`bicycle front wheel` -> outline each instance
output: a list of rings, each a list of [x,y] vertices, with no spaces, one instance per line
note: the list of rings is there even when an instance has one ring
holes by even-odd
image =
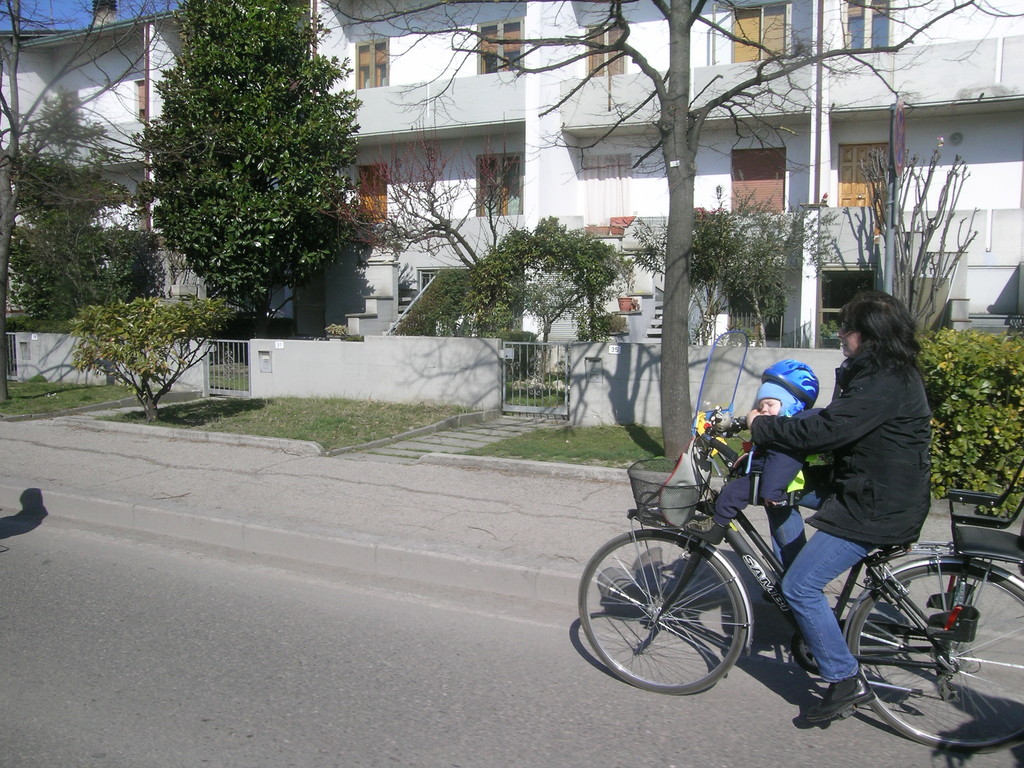
[[[737,575],[717,551],[688,545],[688,539],[660,530],[639,530],[616,537],[597,551],[585,568],[579,591],[579,609],[582,628],[597,656],[618,677],[642,689],[667,694],[694,694],[712,687],[732,666],[746,643],[749,630],[749,609]],[[669,606],[664,603],[683,579],[687,579]]]
[[[888,724],[903,735],[929,745],[957,749],[985,750],[1011,744],[1024,738],[1024,592],[1018,579],[992,563],[948,557],[908,564],[893,574],[906,589],[906,597],[893,600],[878,596],[866,596],[852,612],[846,629],[850,649],[858,658],[877,696],[871,707]]]

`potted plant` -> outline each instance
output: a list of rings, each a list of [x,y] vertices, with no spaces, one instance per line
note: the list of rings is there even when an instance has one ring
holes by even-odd
[[[325,331],[328,337],[332,339],[345,339],[348,335],[348,329],[346,325],[343,325],[334,323],[326,326]]]
[[[633,259],[625,255],[621,255],[619,262],[620,276],[619,274],[620,284],[623,288],[618,298],[619,312],[635,312],[639,310],[639,305],[637,299],[632,295],[634,280],[634,264]]]

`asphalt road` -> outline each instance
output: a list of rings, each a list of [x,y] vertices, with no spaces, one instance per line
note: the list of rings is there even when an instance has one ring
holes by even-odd
[[[5,540],[0,562],[4,591],[0,620],[4,665],[3,694],[0,698],[0,765],[10,768],[101,766],[105,768],[344,766],[639,768],[645,766],[1009,766],[1020,765],[1024,750],[977,756],[965,762],[906,741],[871,720],[856,718],[822,729],[794,728],[797,705],[811,701],[812,680],[781,660],[787,638],[773,636],[767,625],[751,656],[715,688],[696,697],[673,698],[638,691],[601,672],[578,641],[570,610],[433,590],[418,595],[416,585],[371,583],[321,569],[287,570],[246,557],[153,539],[141,541],[74,527],[65,521],[47,520],[37,528]]]

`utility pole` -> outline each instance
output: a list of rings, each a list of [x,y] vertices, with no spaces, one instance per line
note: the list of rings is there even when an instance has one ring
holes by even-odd
[[[899,183],[906,159],[905,124],[905,109],[903,99],[899,97],[895,104],[890,107],[890,124],[887,215],[884,252],[884,263],[882,273],[882,291],[892,294],[894,285],[895,257],[895,234],[898,211]]]

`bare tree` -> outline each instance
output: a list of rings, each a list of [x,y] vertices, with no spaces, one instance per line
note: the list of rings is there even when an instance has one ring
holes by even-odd
[[[23,174],[35,158],[74,145],[77,138],[79,158],[92,148],[111,149],[110,136],[94,129],[69,137],[67,128],[76,122],[71,110],[88,110],[91,104],[122,82],[128,74],[138,70],[145,56],[146,45],[141,22],[116,22],[110,17],[115,4],[109,0],[99,0],[93,5],[97,12],[88,27],[68,32],[73,19],[56,19],[42,15],[41,4],[23,3],[19,0],[0,0],[9,28],[0,33],[0,217],[0,306],[0,357],[6,367],[8,356],[6,329],[11,243],[18,218]],[[122,10],[135,20],[159,10],[148,0],[142,4]],[[6,377],[0,377],[0,402],[9,398]],[[72,99],[63,91],[74,80],[77,92]]]
[[[387,185],[386,210],[364,211],[364,218],[372,222],[372,226],[363,228],[363,240],[381,250],[399,254],[415,246],[442,262],[471,267],[497,245],[501,237],[509,232],[509,188],[515,177],[521,176],[522,168],[499,164],[494,158],[510,157],[503,151],[488,149],[476,163],[458,146],[445,146],[425,135],[418,141],[400,144],[389,156],[379,158],[375,165],[382,170],[377,175],[381,182]]]
[[[848,46],[844,38],[832,46],[820,31],[796,30],[780,45],[731,22],[751,6],[730,0],[681,2],[651,0],[642,9],[663,21],[668,45],[668,60],[650,58],[641,43],[634,44],[630,16],[637,4],[613,0],[583,4],[587,26],[581,33],[531,37],[518,28],[515,35],[505,34],[503,25],[483,24],[494,20],[493,4],[470,0],[385,0],[340,8],[339,13],[354,23],[384,23],[394,33],[449,36],[454,52],[467,57],[485,54],[517,74],[540,74],[590,62],[589,74],[564,91],[547,110],[553,112],[576,99],[592,80],[603,78],[627,59],[646,79],[646,87],[634,87],[617,102],[608,87],[608,111],[612,121],[597,143],[628,121],[648,121],[654,137],[647,154],[661,153],[668,189],[667,254],[661,376],[662,423],[667,456],[679,456],[690,438],[689,354],[690,265],[694,223],[694,191],[701,135],[710,119],[729,119],[744,136],[768,127],[772,116],[809,107],[813,96],[793,78],[809,67],[842,69],[865,71],[874,66],[871,53],[899,51],[940,21],[960,12],[997,13],[990,3],[979,0],[921,0],[905,8],[888,8],[890,13],[920,20],[899,29],[899,37],[882,46]],[[701,28],[750,52],[753,59],[693,90],[691,55],[695,30]],[[556,9],[556,3],[538,0],[544,8]]]
[[[957,203],[970,170],[959,154],[946,169],[944,180],[940,169],[941,153],[936,148],[926,166],[916,157],[912,157],[902,172],[896,209],[900,212],[893,225],[893,294],[903,300],[920,328],[932,328],[942,318],[954,272],[978,233],[973,226],[977,209],[965,214],[957,210]],[[871,206],[878,230],[885,231],[889,217],[887,209],[888,161],[881,153],[873,153],[864,171],[871,188]]]

